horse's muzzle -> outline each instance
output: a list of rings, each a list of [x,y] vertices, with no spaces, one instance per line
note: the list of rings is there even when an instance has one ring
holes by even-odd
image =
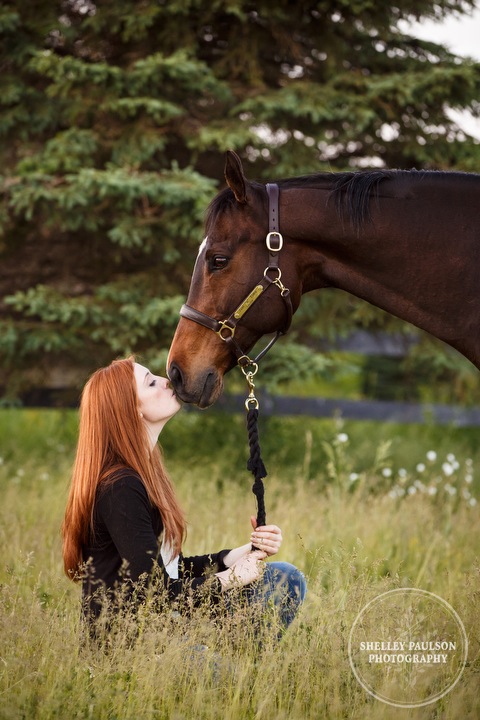
[[[198,377],[189,378],[187,383],[181,368],[176,362],[172,362],[167,369],[168,376],[177,396],[184,402],[197,405],[199,408],[204,409],[212,405],[217,399],[223,388],[223,381],[220,374],[215,368],[211,368]]]

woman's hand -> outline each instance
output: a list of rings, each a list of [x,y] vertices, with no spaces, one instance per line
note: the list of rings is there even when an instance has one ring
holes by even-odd
[[[255,550],[250,552],[239,559],[227,570],[215,574],[221,581],[223,590],[227,590],[233,587],[242,587],[251,583],[258,579],[261,575],[263,571],[263,564],[260,562],[265,559],[266,553],[259,550]]]
[[[253,532],[251,535],[251,541],[253,546],[266,553],[268,557],[275,555],[279,551],[282,541],[282,533],[279,527],[271,525],[256,527],[256,518],[251,516],[251,523],[253,528]]]

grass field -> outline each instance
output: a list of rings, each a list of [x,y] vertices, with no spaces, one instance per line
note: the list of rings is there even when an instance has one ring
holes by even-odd
[[[127,631],[114,636],[110,653],[79,646],[79,589],[62,576],[59,530],[65,503],[76,433],[75,411],[4,410],[0,412],[1,559],[0,719],[92,718],[114,720],[204,718],[306,719],[311,718],[441,718],[447,720],[480,717],[480,622],[479,510],[480,506],[478,431],[428,426],[403,426],[297,419],[268,420],[261,428],[262,450],[269,473],[266,483],[267,518],[281,527],[285,538],[279,558],[296,564],[308,577],[308,594],[302,612],[279,645],[267,634],[260,652],[242,615],[214,624],[201,611],[189,621],[167,613],[160,615],[145,610],[136,642],[127,642]],[[452,605],[464,623],[469,641],[468,661],[457,685],[438,702],[414,709],[396,708],[369,696],[354,677],[347,654],[348,635],[358,614],[366,603],[387,590],[414,587],[434,593]],[[250,476],[245,469],[246,443],[243,419],[210,413],[188,413],[173,419],[162,436],[166,460],[191,524],[185,554],[196,554],[245,543],[249,536],[249,518],[254,508]],[[194,647],[205,643],[209,649],[196,658]]]

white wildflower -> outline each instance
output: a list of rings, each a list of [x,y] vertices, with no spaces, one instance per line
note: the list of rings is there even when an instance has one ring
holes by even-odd
[[[437,458],[437,454],[435,451],[431,450],[426,453],[426,455],[427,459],[431,462],[434,462]]]
[[[442,469],[444,473],[446,476],[450,476],[453,474],[454,470],[453,466],[448,462],[444,462],[442,465]]]
[[[352,472],[351,474],[350,472],[349,479],[351,483],[352,481],[352,483],[358,480],[359,476],[358,473],[354,472]]]
[[[407,470],[404,468],[400,468],[398,471],[398,473],[399,477],[404,478],[407,476]]]
[[[417,472],[421,473],[425,471],[425,464],[423,463],[418,463],[416,467]]]
[[[388,478],[392,476],[392,470],[389,468],[384,468],[382,471],[382,475],[386,478]]]
[[[428,489],[428,494],[432,496],[437,494],[437,488],[434,486],[429,486]]]
[[[476,499],[472,497],[471,499],[470,499],[468,504],[473,507],[474,506],[477,504],[477,500]]]
[[[451,463],[454,463],[456,459],[454,454],[452,453],[448,453],[446,457],[447,461]]]
[[[411,495],[416,494],[417,490],[418,489],[414,486],[410,486],[408,489],[408,494]]]
[[[338,442],[342,443],[346,443],[349,439],[349,437],[347,433],[339,433],[337,436],[337,438]]]

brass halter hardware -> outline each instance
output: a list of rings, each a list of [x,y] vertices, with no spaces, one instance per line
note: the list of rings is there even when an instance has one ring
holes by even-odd
[[[233,312],[229,317],[223,320],[217,320],[185,304],[180,308],[180,315],[214,331],[221,340],[229,344],[237,359],[238,365],[243,369],[251,366],[256,367],[259,360],[263,357],[279,338],[287,332],[291,323],[293,312],[289,289],[285,287],[281,281],[282,274],[279,265],[279,254],[283,247],[283,238],[278,228],[279,188],[277,184],[272,183],[266,185],[269,202],[269,231],[266,237],[266,245],[269,255],[269,263],[264,271],[263,277]],[[237,326],[245,314],[259,298],[271,285],[275,285],[280,291],[281,296],[284,300],[287,312],[287,319],[283,329],[277,331],[274,337],[266,346],[253,360],[243,351],[234,338]],[[250,387],[250,395],[245,404],[253,401],[257,402],[253,394],[253,376],[255,372],[244,372]],[[275,273],[274,278],[269,275]]]
[[[244,366],[240,365],[242,371],[246,379],[249,389],[249,394],[245,402],[245,407],[247,411],[251,409],[259,409],[259,403],[256,397],[254,392],[255,386],[253,379],[258,370],[258,365],[254,362]],[[247,371],[248,366],[253,369]]]

